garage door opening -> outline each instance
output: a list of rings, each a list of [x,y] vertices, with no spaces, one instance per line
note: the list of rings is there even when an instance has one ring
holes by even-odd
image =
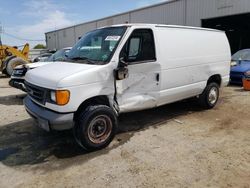
[[[202,27],[209,28],[217,29],[225,31],[228,37],[230,44],[232,53],[234,53],[241,49],[250,48],[250,21],[249,23],[250,18],[250,14],[242,14],[240,15],[236,15],[232,16],[222,17],[210,19],[206,19],[202,20]]]

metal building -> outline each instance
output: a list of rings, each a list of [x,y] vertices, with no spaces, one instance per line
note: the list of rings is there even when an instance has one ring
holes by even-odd
[[[46,41],[48,49],[59,49],[65,47],[74,45],[83,34],[89,31],[99,27],[110,25],[126,23],[144,23],[167,24],[183,25],[192,26],[213,28],[226,31],[231,46],[232,52],[245,48],[250,48],[250,37],[248,36],[250,33],[250,0],[170,0],[155,5],[142,8],[119,14],[85,23],[53,31],[46,33]]]

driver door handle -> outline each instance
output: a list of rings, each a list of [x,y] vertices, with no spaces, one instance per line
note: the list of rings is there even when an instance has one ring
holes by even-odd
[[[156,73],[156,81],[159,82],[160,78],[160,74],[158,73]]]

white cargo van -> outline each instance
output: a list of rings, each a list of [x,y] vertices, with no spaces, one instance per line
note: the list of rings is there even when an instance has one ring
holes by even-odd
[[[73,129],[76,140],[79,145],[88,150],[94,150],[106,147],[115,136],[117,128],[117,119],[120,113],[129,112],[152,108],[195,96],[206,109],[212,108],[216,105],[219,95],[219,88],[228,84],[229,80],[230,62],[231,56],[229,44],[225,33],[221,31],[208,29],[165,25],[141,24],[126,24],[101,28],[90,32],[83,36],[68,54],[66,62],[55,63],[29,71],[26,75],[25,82],[28,94],[24,101],[26,109],[30,115],[36,119],[40,127],[48,131],[57,130]]]

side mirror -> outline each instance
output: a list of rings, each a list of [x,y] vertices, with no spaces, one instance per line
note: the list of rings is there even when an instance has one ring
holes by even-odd
[[[114,72],[116,80],[122,80],[128,77],[129,75],[127,65],[128,67],[128,64],[125,60],[125,56],[124,56],[120,58],[119,61],[118,67],[117,70],[116,68]]]
[[[129,74],[128,72],[128,68],[126,67],[117,67],[119,68],[115,69],[115,76],[117,80],[122,80],[126,78],[128,78]]]
[[[119,60],[119,66],[117,67],[127,67],[128,65],[128,64],[125,59],[125,57],[121,57]]]

